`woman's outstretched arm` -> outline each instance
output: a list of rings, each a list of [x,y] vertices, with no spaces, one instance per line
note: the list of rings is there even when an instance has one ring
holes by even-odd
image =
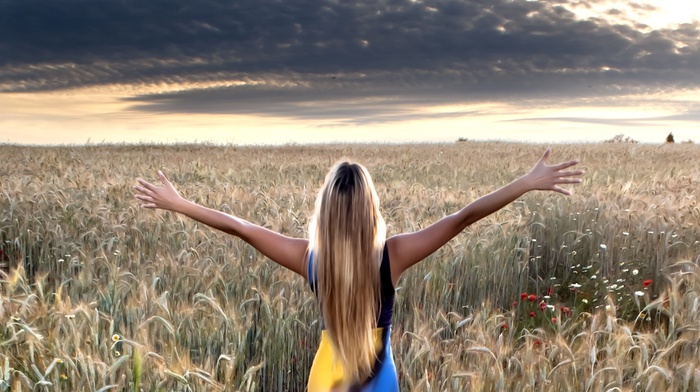
[[[570,196],[570,191],[563,189],[558,185],[580,183],[581,179],[576,177],[583,175],[583,170],[562,171],[579,163],[575,160],[549,166],[545,163],[551,153],[548,148],[542,157],[530,172],[507,185],[487,195],[481,197],[468,205],[458,212],[445,217],[428,227],[417,232],[398,235],[390,238],[386,243],[389,248],[392,274],[392,279],[395,283],[404,271],[433,253],[462,231],[468,226],[489,215],[499,210],[529,191],[536,190],[545,190],[558,192]]]
[[[308,244],[308,240],[288,237],[223,212],[204,207],[182,198],[171,183],[161,171],[157,172],[163,186],[157,186],[141,179],[137,179],[140,185],[133,188],[138,192],[135,197],[143,202],[142,207],[146,208],[163,209],[180,213],[205,224],[211,227],[240,238],[277,263],[305,277],[304,257]]]

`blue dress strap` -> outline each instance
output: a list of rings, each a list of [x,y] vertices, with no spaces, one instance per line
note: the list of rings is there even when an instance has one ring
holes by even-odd
[[[307,267],[307,278],[312,292],[316,293],[317,284],[316,273],[315,275],[315,270],[313,267],[313,251],[309,252]]]

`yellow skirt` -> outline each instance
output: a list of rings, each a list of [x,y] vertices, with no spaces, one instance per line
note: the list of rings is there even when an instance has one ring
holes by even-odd
[[[313,362],[308,381],[308,392],[327,392],[346,391],[349,386],[341,364],[334,360],[333,346],[326,330],[322,330],[321,339],[318,350]],[[380,367],[375,366],[375,371],[372,379],[368,381],[361,391],[398,391],[398,381],[396,377],[396,371],[391,352],[389,339],[390,333],[390,325],[386,334],[383,333],[383,328],[374,329],[375,339],[375,347],[379,355]]]

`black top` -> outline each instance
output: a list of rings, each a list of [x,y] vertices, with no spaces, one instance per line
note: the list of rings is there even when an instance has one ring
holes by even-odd
[[[383,328],[391,325],[395,295],[395,289],[392,282],[388,249],[385,245],[383,250],[383,254],[380,266],[381,300],[381,304],[377,318],[377,328]],[[315,293],[317,285],[315,271],[313,267],[313,253],[310,252],[307,275],[309,277],[311,290]]]

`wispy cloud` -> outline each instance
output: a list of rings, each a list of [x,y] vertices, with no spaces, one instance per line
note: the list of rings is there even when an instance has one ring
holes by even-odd
[[[693,110],[682,113],[673,115],[641,117],[617,118],[593,117],[569,117],[563,116],[541,117],[528,117],[506,120],[503,122],[555,122],[560,123],[565,122],[593,124],[608,125],[624,127],[652,127],[660,124],[672,122],[685,122],[700,121],[700,111],[696,110]]]

